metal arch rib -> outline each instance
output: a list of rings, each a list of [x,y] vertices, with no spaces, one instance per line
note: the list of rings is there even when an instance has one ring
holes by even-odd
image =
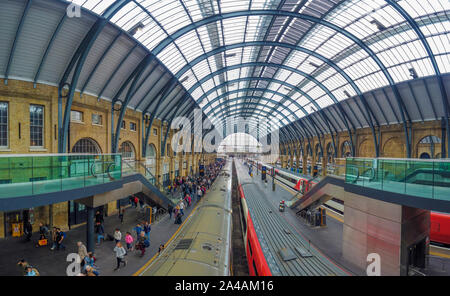
[[[438,78],[438,81],[442,99],[445,117],[444,118],[446,124],[447,140],[447,146],[450,150],[450,138],[449,115],[449,107],[447,95],[444,84],[442,79],[442,75],[439,68],[434,54],[427,40],[422,31],[419,27],[417,23],[397,2],[390,0],[384,0],[399,13],[403,16],[417,34],[425,49],[432,63],[435,73]],[[441,157],[445,158],[447,157],[446,153]]]
[[[200,20],[193,24],[188,25],[180,29],[157,45],[154,50],[157,55],[160,52],[174,40],[197,27],[220,20],[236,17],[256,15],[261,15],[284,16],[298,18],[313,22],[322,25],[342,34],[350,39],[368,53],[368,54],[380,68],[386,78],[391,86],[400,109],[405,132],[405,136],[407,145],[407,154],[411,155],[410,147],[410,143],[407,128],[403,105],[404,105],[399,92],[391,76],[382,62],[370,48],[361,40],[351,33],[327,21],[310,15],[293,13],[293,12],[274,10],[253,10],[251,11],[240,11],[221,14],[210,17]],[[370,122],[373,134],[375,133],[372,122],[371,124]],[[368,108],[368,105],[364,107]]]

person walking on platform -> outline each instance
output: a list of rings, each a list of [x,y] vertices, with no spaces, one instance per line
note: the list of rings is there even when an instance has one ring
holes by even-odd
[[[119,211],[119,217],[121,224],[123,224],[124,216],[125,208],[122,206],[120,206]]]
[[[100,245],[100,241],[101,239],[105,240],[104,232],[104,228],[102,224],[100,222],[96,222],[96,225],[95,232],[97,235],[97,245]]]
[[[138,240],[140,237],[141,231],[142,233],[142,228],[139,222],[133,229],[134,232],[135,230],[136,234],[136,239]]]
[[[148,221],[145,221],[143,229],[145,234],[146,239],[149,241],[150,241],[150,236],[151,226]]]
[[[184,209],[185,205],[183,201],[184,200],[180,200],[179,205],[181,215],[184,215]]]
[[[119,228],[116,228],[113,237],[114,235],[114,239],[116,244],[121,241],[122,235],[122,233],[121,233]]]
[[[145,233],[143,232],[141,232],[140,235],[137,240],[136,246],[136,250],[140,250],[141,252],[141,257],[143,257],[145,255],[146,243]]]
[[[56,230],[56,250],[60,250],[61,249],[65,250],[65,245],[64,247],[63,242],[66,236],[67,235],[58,228]]]
[[[168,210],[169,216],[169,220],[172,218],[173,208],[171,204],[168,204]]]
[[[123,259],[127,252],[120,242],[117,242],[115,247],[114,250],[116,257],[117,263],[117,267],[113,270],[117,270],[120,268],[120,264],[123,263],[125,267],[127,265],[127,261]]]
[[[102,223],[103,225],[104,219],[102,213],[99,212],[101,211],[97,211],[95,217],[95,223]]]
[[[85,258],[89,256],[87,250],[86,246],[80,241],[78,243],[77,241],[78,250],[78,254],[80,258],[81,263],[81,267],[84,267],[85,265]]]
[[[132,248],[132,244],[134,240],[130,232],[127,232],[125,237],[125,241],[127,245],[127,249],[128,251],[132,251],[133,247]]]
[[[32,234],[33,228],[32,230],[32,225],[30,220],[28,220],[24,222],[24,233],[26,236],[26,242],[29,242],[31,240]]]

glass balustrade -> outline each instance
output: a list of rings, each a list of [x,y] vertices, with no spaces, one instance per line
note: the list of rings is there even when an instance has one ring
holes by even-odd
[[[433,199],[447,200],[450,201],[450,160],[439,159],[435,160],[409,159],[399,159],[377,158],[373,159],[365,158],[346,158],[345,182],[357,185],[364,187],[377,189],[385,191]]]
[[[158,181],[144,161],[132,160],[134,161],[123,160],[123,175],[130,175],[138,173],[142,175],[152,184],[157,187],[164,196],[176,204],[180,198],[177,193],[169,193],[167,186],[164,186]]]
[[[122,178],[122,167],[121,154],[103,154],[99,155],[87,154],[48,154],[46,155],[0,155],[0,198],[7,198],[57,192],[81,188],[111,182]]]

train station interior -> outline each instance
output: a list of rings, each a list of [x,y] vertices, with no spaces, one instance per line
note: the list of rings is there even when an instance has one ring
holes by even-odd
[[[0,276],[385,276],[450,276],[450,1],[443,0],[0,0]]]

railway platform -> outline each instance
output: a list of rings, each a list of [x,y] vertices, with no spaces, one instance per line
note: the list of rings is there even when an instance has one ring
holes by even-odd
[[[73,253],[77,253],[77,242],[82,241],[85,245],[86,233],[86,225],[82,225],[66,232],[67,236],[64,244],[67,249],[58,251],[51,251],[49,246],[36,248],[35,244],[38,238],[38,234],[34,233],[30,242],[25,242],[23,237],[19,238],[8,238],[0,241],[0,276],[22,276],[22,270],[17,266],[17,262],[21,259],[25,259],[29,264],[38,269],[42,276],[65,276],[67,267],[71,263],[66,261],[68,254]],[[115,245],[114,241],[104,241],[96,247],[94,255],[97,259],[95,265],[99,267],[100,276],[129,276],[133,275],[141,269],[158,251],[160,244],[165,244],[181,226],[174,223],[174,218],[170,219],[168,213],[158,221],[152,224],[150,236],[150,246],[143,257],[140,257],[140,251],[131,251],[125,258],[128,262],[126,267],[122,267],[118,270],[114,271],[116,264],[115,253],[112,251]],[[116,215],[104,218],[105,233],[112,234],[115,228],[119,228],[122,233],[122,244],[127,230],[134,235],[132,229],[138,223],[142,221],[142,215],[139,211],[139,207],[136,209],[128,207],[125,212],[123,225]],[[185,209],[185,217],[189,216],[195,206],[194,202],[190,207]]]

